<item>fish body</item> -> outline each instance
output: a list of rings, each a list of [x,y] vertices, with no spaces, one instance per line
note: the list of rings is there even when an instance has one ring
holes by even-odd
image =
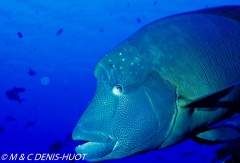
[[[24,38],[23,37],[23,34],[20,32],[17,33],[17,34],[20,39]]]
[[[9,116],[7,117],[6,118],[7,121],[12,121],[16,120],[13,116]]]
[[[7,97],[8,97],[9,100],[14,100],[19,102],[20,105],[24,99],[21,99],[18,93],[21,93],[25,91],[25,88],[20,87],[16,88],[18,87],[14,87],[14,88],[5,92]]]
[[[14,100],[19,102],[20,105],[21,103],[23,100],[24,99],[21,99],[19,95],[17,95],[19,94],[14,91],[10,90],[11,91],[6,91],[6,94],[9,100]]]
[[[34,120],[32,121],[30,121],[24,126],[29,127],[34,126],[36,123],[36,121]]]
[[[72,136],[74,140],[82,140],[87,142],[76,148],[76,153],[88,153],[86,160],[94,162],[112,159],[118,159],[139,153],[157,149],[161,149],[172,146],[194,136],[205,137],[210,134],[203,133],[209,126],[225,119],[231,116],[239,110],[238,105],[234,105],[240,101],[240,17],[240,6],[227,6],[216,8],[208,9],[175,15],[160,19],[143,27],[105,55],[97,64],[94,73],[97,80],[97,86],[95,94],[90,104],[80,119],[75,128]]]
[[[31,69],[30,68],[28,74],[31,76],[35,76],[36,74],[36,72]]]
[[[60,141],[58,141],[52,144],[50,144],[50,153],[59,153],[61,148],[62,148],[63,143]]]
[[[57,36],[61,34],[63,31],[63,29],[59,29],[56,34]]]

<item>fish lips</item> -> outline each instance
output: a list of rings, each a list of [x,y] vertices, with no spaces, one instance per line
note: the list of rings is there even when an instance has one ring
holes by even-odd
[[[76,153],[81,154],[86,154],[85,158],[87,161],[94,162],[98,161],[103,160],[103,158],[112,152],[115,146],[117,141],[113,140],[115,139],[107,135],[105,135],[101,133],[88,132],[84,132],[77,130],[76,132],[75,129],[72,136],[73,140],[82,141],[86,142],[85,143],[75,148]]]

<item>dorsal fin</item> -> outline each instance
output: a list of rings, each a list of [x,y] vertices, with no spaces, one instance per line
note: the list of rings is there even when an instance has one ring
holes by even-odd
[[[237,21],[240,22],[240,6],[234,5],[232,6],[223,6],[211,8],[208,8],[195,11],[185,13],[187,14],[191,14],[194,13],[199,14],[197,13],[204,14],[210,14],[226,17]]]

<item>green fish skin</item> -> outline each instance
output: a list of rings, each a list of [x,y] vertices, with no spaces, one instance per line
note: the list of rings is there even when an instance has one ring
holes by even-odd
[[[130,156],[135,154],[168,147],[175,145],[187,139],[202,133],[210,126],[231,116],[240,110],[238,104],[240,100],[240,6],[221,6],[223,7],[212,8],[175,15],[163,18],[155,21],[141,28],[99,60],[94,72],[97,82],[97,86],[95,94],[90,104],[78,122],[73,132],[72,136],[74,140],[88,141],[84,144],[76,147],[76,153],[88,153],[85,159],[91,162],[95,162],[113,159],[118,159]]]

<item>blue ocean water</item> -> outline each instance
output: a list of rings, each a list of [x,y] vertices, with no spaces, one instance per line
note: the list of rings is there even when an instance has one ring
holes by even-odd
[[[0,39],[0,102],[0,156],[7,153],[8,157],[12,154],[25,155],[32,153],[49,153],[57,141],[62,143],[59,153],[74,153],[78,142],[74,142],[69,137],[79,119],[91,100],[94,94],[96,86],[96,81],[93,74],[94,68],[99,59],[138,29],[146,24],[162,17],[178,13],[215,6],[240,4],[240,1],[234,0],[198,0],[194,1],[188,0],[177,0],[171,1],[149,0],[113,1],[107,0],[103,1],[97,0],[93,1],[55,0],[42,1],[20,0],[2,0],[0,3]],[[183,162],[187,163],[196,162],[211,162],[214,156],[214,150],[218,146],[213,146],[199,145],[189,139],[187,141],[173,147],[167,149],[149,152],[145,154],[141,154],[118,160],[108,161],[113,163],[128,162]],[[20,105],[19,101],[9,100],[5,92],[14,88],[26,88],[24,92],[18,93],[23,100]]]

